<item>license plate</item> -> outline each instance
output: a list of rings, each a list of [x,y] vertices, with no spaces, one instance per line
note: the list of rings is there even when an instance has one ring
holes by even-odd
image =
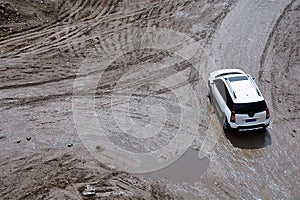
[[[246,119],[246,122],[255,122],[257,120],[255,119]]]

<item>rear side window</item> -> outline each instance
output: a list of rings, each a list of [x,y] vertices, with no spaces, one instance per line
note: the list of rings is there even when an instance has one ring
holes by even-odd
[[[234,104],[234,109],[237,115],[238,114],[248,114],[250,112],[259,113],[257,112],[262,112],[266,110],[267,106],[265,101],[258,101],[260,102],[244,103],[238,104]]]
[[[214,81],[217,88],[223,99],[226,103],[230,110],[231,108],[232,110],[233,103],[232,99],[227,88],[222,80],[218,79]]]

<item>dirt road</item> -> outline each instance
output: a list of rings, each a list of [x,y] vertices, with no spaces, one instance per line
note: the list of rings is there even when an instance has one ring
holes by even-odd
[[[71,1],[0,1],[0,73],[0,199],[84,199],[88,198],[149,199],[232,199],[236,198],[255,199],[296,199],[300,197],[299,152],[299,107],[300,103],[299,90],[299,32],[300,0],[292,0],[180,1],[91,0]],[[266,132],[251,134],[225,134],[222,129],[207,98],[206,78],[211,70],[226,67],[238,67],[253,75],[266,98],[272,114],[272,123]],[[146,170],[160,166],[149,160],[141,160],[134,156],[147,154],[168,145],[174,140],[176,149],[170,148],[155,156],[159,157],[158,163],[171,162],[173,157],[179,160],[161,170],[148,173],[135,174],[139,179],[123,171],[137,167],[148,161],[150,167]],[[141,48],[147,38],[139,37],[137,30],[165,30],[159,37],[154,37],[159,31],[152,32],[151,48]],[[120,52],[121,46],[132,50],[116,56],[112,52]],[[116,148],[126,150],[117,153]],[[184,48],[186,44],[191,55]],[[109,137],[109,143],[102,142]],[[169,47],[164,49],[157,46]]]
[[[256,76],[258,84],[263,91],[272,110],[272,124],[265,135],[236,137],[231,134],[228,138],[231,143],[228,149],[221,145],[216,153],[219,161],[215,165],[222,165],[222,171],[226,169],[225,179],[234,178],[232,185],[225,183],[226,191],[228,186],[240,196],[247,198],[298,198],[299,176],[292,172],[299,170],[299,154],[298,147],[299,139],[297,135],[299,131],[299,92],[297,88],[299,84],[299,64],[299,33],[299,22],[299,1],[239,1],[236,6],[226,18],[217,32],[212,46],[217,63],[222,69],[231,66],[240,68]],[[238,147],[233,149],[231,145]]]

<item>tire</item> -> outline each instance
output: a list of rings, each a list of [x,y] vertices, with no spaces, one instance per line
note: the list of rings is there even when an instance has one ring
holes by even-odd
[[[226,132],[233,132],[233,130],[228,122],[226,117],[224,117],[223,124],[223,130]]]
[[[207,96],[209,100],[210,104],[212,104],[212,100],[211,97],[212,99],[211,93],[211,91]]]
[[[224,113],[223,112],[223,117],[222,115],[223,121],[222,119],[223,123],[223,130],[228,130],[228,123]]]

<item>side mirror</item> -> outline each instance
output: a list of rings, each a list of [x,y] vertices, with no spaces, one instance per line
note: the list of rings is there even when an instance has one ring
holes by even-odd
[[[255,77],[252,77],[253,80],[255,80]]]

